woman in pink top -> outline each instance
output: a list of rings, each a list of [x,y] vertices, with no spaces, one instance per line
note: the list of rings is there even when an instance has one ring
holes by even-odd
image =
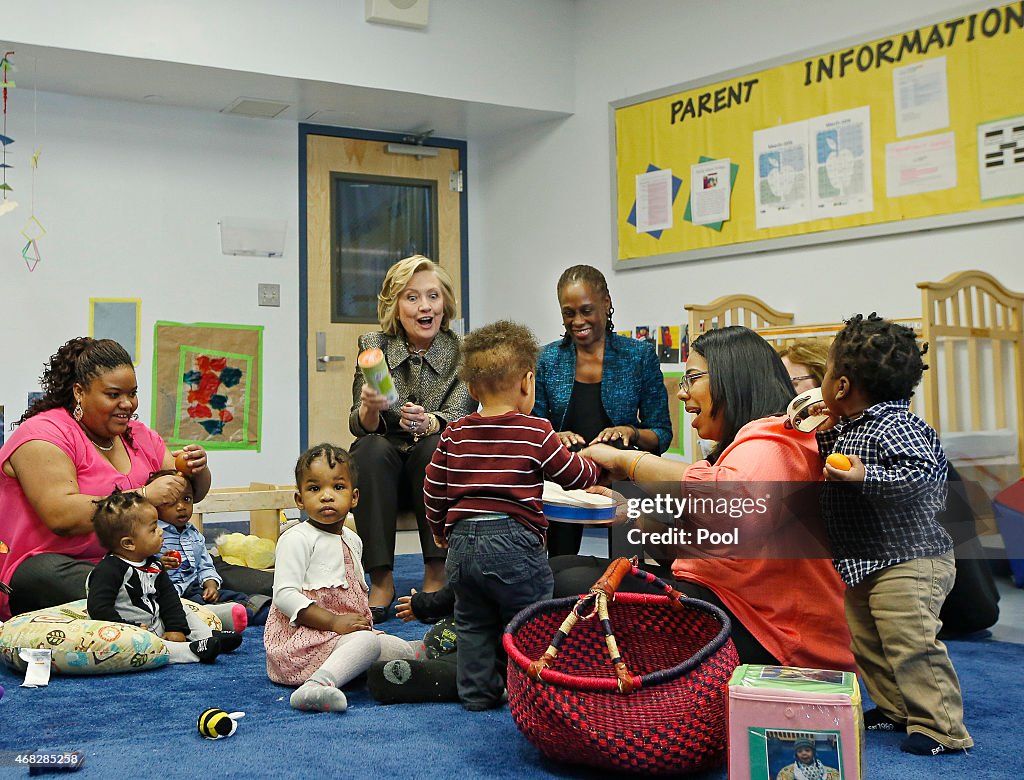
[[[824,533],[815,491],[798,489],[821,479],[822,465],[813,436],[789,428],[783,411],[794,394],[788,373],[773,348],[750,328],[734,326],[708,331],[694,341],[679,392],[700,438],[718,442],[707,459],[690,464],[596,444],[583,452],[608,470],[614,479],[628,479],[647,484],[650,495],[665,494],[668,485],[683,485],[675,498],[763,499],[764,512],[751,503],[741,517],[702,512],[688,514],[686,529],[739,530],[740,542],[734,548],[699,545],[700,556],[678,549],[676,561],[656,572],[665,579],[675,578],[678,590],[722,607],[733,621],[733,636],[742,663],[773,663],[820,668],[853,669],[842,599],[843,587],[820,540]],[[552,560],[556,596],[584,592],[597,579],[606,562],[570,557]],[[796,530],[793,539],[780,536]]]
[[[0,535],[10,552],[0,555],[0,618],[85,597],[85,581],[94,564],[105,554],[93,531],[94,501],[118,489],[139,492],[154,506],[178,500],[185,488],[185,479],[178,474],[161,477],[145,486],[150,472],[175,468],[175,459],[158,434],[133,419],[138,404],[136,376],[131,358],[120,343],[83,337],[70,340],[52,356],[41,378],[43,396],[31,404],[0,451],[0,505],[4,514]],[[196,501],[204,497],[211,486],[206,452],[196,444],[183,449],[192,476]]]

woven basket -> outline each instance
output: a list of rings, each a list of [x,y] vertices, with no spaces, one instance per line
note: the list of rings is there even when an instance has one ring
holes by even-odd
[[[696,772],[723,765],[727,754],[727,684],[738,660],[727,615],[715,606],[685,596],[624,559],[617,560],[587,596],[548,600],[524,609],[507,626],[503,642],[509,657],[507,686],[512,717],[526,738],[550,759],[607,769],[652,774]],[[614,594],[624,573],[631,573],[663,588],[667,595]]]

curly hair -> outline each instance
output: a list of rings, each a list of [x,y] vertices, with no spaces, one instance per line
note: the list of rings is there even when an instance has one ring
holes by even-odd
[[[358,487],[358,474],[355,460],[346,449],[327,443],[322,443],[309,448],[300,455],[295,465],[295,480],[297,489],[301,489],[302,478],[314,462],[323,458],[331,469],[342,464],[347,469],[352,488]]]
[[[448,331],[456,313],[457,303],[453,282],[447,271],[442,267],[423,255],[415,255],[398,261],[390,267],[382,284],[381,291],[378,295],[378,318],[383,332],[389,336],[396,336],[404,332],[398,313],[398,297],[418,271],[431,271],[436,274],[441,285],[443,296],[443,309],[441,330]]]
[[[492,393],[509,389],[521,380],[526,373],[534,370],[539,352],[539,346],[531,330],[524,325],[508,320],[500,320],[472,331],[465,339],[462,346],[463,362],[460,368],[460,378],[475,391],[481,390]]]
[[[43,392],[42,396],[32,403],[15,425],[19,425],[39,413],[61,407],[71,414],[76,404],[73,387],[76,383],[86,388],[93,380],[109,371],[126,366],[134,369],[132,359],[122,345],[112,339],[96,339],[89,337],[78,337],[70,340],[60,347],[44,366],[39,382]],[[124,434],[124,439],[135,449],[130,427]]]
[[[123,537],[132,535],[136,526],[142,518],[136,508],[149,505],[146,499],[136,492],[125,492],[115,489],[111,495],[94,501],[96,508],[93,518],[93,523],[96,535],[101,544],[110,551],[117,550]]]
[[[927,351],[927,344],[920,348],[914,331],[910,328],[879,317],[873,312],[866,317],[860,314],[853,315],[835,338],[830,353],[833,376],[845,376],[873,402],[910,399],[927,366],[921,358]]]
[[[582,264],[569,267],[562,273],[558,280],[556,289],[559,297],[565,287],[574,283],[586,284],[597,296],[605,296],[611,301],[610,293],[606,279],[600,270],[589,265]],[[614,308],[609,302],[609,310],[605,330],[609,333],[614,332],[614,325],[612,319]],[[567,331],[563,334],[562,341],[563,346],[571,342],[571,335]]]

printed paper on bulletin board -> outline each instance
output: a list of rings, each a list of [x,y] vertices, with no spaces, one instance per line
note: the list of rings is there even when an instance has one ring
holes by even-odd
[[[206,323],[185,324],[157,321],[154,332],[154,352],[152,426],[173,449],[189,443],[198,443],[211,450],[245,449],[258,451],[261,445],[262,327]]]
[[[980,9],[865,41],[667,94],[614,103],[617,261],[625,261],[678,252],[681,260],[767,249],[774,239],[811,243],[990,219],[1018,217],[1024,210],[1024,36],[1024,1]],[[726,221],[715,225],[697,225],[690,221],[691,167],[702,160],[727,160],[736,172]],[[648,220],[646,191],[638,214],[637,175],[652,176],[653,193],[671,201],[671,209]]]

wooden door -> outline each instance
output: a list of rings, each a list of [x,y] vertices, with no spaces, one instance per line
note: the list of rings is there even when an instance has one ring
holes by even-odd
[[[410,254],[423,253],[443,266],[453,278],[461,312],[462,296],[462,235],[461,174],[458,148],[427,147],[430,157],[387,152],[387,141],[306,134],[306,300],[299,303],[306,319],[306,397],[304,447],[326,440],[347,448],[352,440],[348,424],[359,334],[379,329],[375,300],[388,265]],[[375,241],[374,236],[360,238],[362,256],[379,255],[376,266],[339,273],[339,263],[346,248],[339,229],[341,201],[355,187],[380,185],[386,189],[412,188],[424,192],[431,205],[428,246],[405,252],[383,240],[381,247],[367,247],[366,241]],[[362,313],[343,312],[353,288],[358,289]]]

